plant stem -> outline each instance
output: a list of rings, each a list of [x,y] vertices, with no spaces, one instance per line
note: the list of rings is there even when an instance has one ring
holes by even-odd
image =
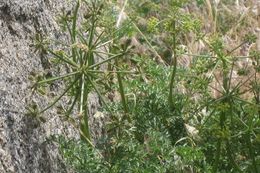
[[[35,84],[37,85],[41,85],[42,84],[51,82],[62,79],[69,77],[73,75],[75,75],[79,73],[79,71],[75,71],[75,72],[70,73],[60,76],[46,79],[46,80],[39,81],[39,82]]]
[[[122,53],[118,53],[120,54],[117,54],[113,56],[111,56],[111,57],[106,59],[102,61],[89,66],[87,67],[90,69],[91,69],[98,66],[110,61],[122,55]]]
[[[79,114],[83,116],[82,117],[80,127],[81,130],[90,141],[90,134],[88,122],[88,111],[87,102],[88,92],[85,90],[87,90],[85,86],[85,75],[83,74],[81,78],[80,84],[81,86],[80,103],[79,104],[80,108],[79,109]]]
[[[255,155],[252,145],[250,132],[248,132],[247,136],[246,134],[246,139],[249,151],[249,156],[251,157],[253,169],[254,169],[254,172],[258,172],[257,165],[255,158]]]
[[[122,80],[121,74],[119,72],[115,72],[117,73],[117,77],[119,85],[119,90],[121,97],[124,110],[126,118],[127,118],[128,122],[131,122],[131,119],[128,114],[129,112],[127,104],[127,101],[125,97],[125,93]],[[116,57],[115,62],[116,66],[119,66],[118,60]]]
[[[177,68],[177,60],[176,45],[176,21],[174,21],[173,24],[173,33],[174,31],[173,36],[173,68],[172,72],[171,77],[169,88],[169,101],[170,109],[174,110],[175,108],[173,101],[173,87],[176,76]]]
[[[226,144],[227,146],[227,153],[231,163],[236,170],[240,173],[244,173],[242,171],[237,164],[234,159],[232,153],[231,147],[229,142],[228,140]]]
[[[73,13],[72,29],[71,35],[72,34],[71,36],[71,40],[73,44],[76,42],[76,33],[77,35],[76,27],[77,23],[78,13],[80,5],[80,0],[78,0],[76,6],[75,11]]]
[[[45,108],[38,113],[41,114],[53,106],[67,93],[74,85],[78,80],[78,78],[76,78],[65,90],[62,94],[58,97],[50,104]]]
[[[78,66],[74,57],[74,55],[72,55],[73,59],[74,60],[71,60],[67,57],[64,55],[65,56],[61,55],[60,55],[51,50],[48,50],[48,52],[49,52],[57,58],[68,64],[69,64],[75,68],[78,68]],[[74,52],[73,50],[75,49],[73,47],[72,50]]]
[[[221,149],[222,141],[220,138],[217,143],[217,152],[214,164],[213,169],[213,173],[216,173],[218,169],[221,152]]]
[[[229,102],[228,95],[229,94],[228,87],[228,80],[227,65],[225,60],[219,55],[217,56],[221,57],[223,65],[222,69],[223,73],[223,87],[224,91],[223,97],[227,97],[221,102],[224,104],[228,103]],[[221,136],[218,140],[217,145],[217,151],[214,165],[213,169],[213,173],[217,172],[219,164],[219,162],[221,154],[221,148],[223,140]],[[225,130],[225,128],[226,114],[229,113],[225,110],[221,111],[219,119],[219,124],[221,131]]]

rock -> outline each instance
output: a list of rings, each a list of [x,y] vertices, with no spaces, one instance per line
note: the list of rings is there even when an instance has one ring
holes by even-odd
[[[35,118],[25,115],[27,105],[32,100],[41,107],[45,105],[53,99],[49,96],[43,97],[31,94],[31,81],[28,79],[31,72],[36,71],[43,71],[47,69],[44,67],[43,60],[31,45],[35,37],[36,33],[46,34],[50,37],[59,39],[62,38],[66,40],[66,35],[60,31],[59,27],[56,21],[56,17],[61,13],[61,10],[70,11],[73,6],[72,1],[58,0],[0,0],[0,173],[35,173],[42,172],[46,173],[71,172],[69,168],[65,166],[64,162],[59,154],[57,146],[47,139],[52,135],[61,134],[78,138],[78,132],[67,123],[62,121],[60,117],[56,115],[56,110],[47,111],[43,116],[49,120],[45,123],[40,123]],[[97,95],[91,98],[90,112],[94,114],[99,103]]]

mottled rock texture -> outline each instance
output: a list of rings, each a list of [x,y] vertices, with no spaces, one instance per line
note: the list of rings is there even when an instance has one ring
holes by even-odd
[[[47,173],[70,172],[63,162],[61,156],[59,156],[57,146],[47,139],[54,134],[64,134],[70,136],[77,137],[78,133],[70,125],[65,123],[56,114],[55,110],[48,111],[43,115],[47,119],[47,123],[40,123],[34,118],[25,115],[26,107],[32,100],[40,106],[44,106],[53,98],[50,96],[41,97],[36,95],[31,95],[31,91],[30,86],[33,84],[28,79],[29,75],[34,71],[44,71],[48,70],[43,58],[37,53],[32,45],[36,33],[40,33],[56,39],[62,39],[66,40],[66,35],[60,31],[57,22],[57,17],[61,10],[70,11],[73,6],[73,1],[63,0],[0,0],[0,172],[3,173],[31,173],[42,172]],[[97,97],[94,93],[90,98],[90,112],[94,114],[99,103]],[[60,85],[53,88],[53,92],[58,92]]]

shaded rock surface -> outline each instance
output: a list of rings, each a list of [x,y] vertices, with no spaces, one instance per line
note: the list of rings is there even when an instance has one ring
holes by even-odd
[[[35,95],[31,95],[31,91],[30,87],[32,83],[27,79],[32,71],[44,71],[48,68],[39,54],[35,52],[35,48],[31,46],[36,33],[42,33],[47,35],[56,39],[66,39],[66,35],[61,32],[56,22],[56,18],[62,10],[68,11],[72,9],[73,5],[70,1],[62,0],[0,0],[0,173],[18,173],[22,172],[26,173],[37,172],[72,172],[65,165],[58,153],[57,146],[47,139],[54,134],[64,134],[68,136],[78,136],[78,133],[68,124],[62,121],[60,117],[55,114],[55,110],[48,111],[44,116],[48,121],[45,123],[40,123],[37,119],[24,115],[26,105],[33,100],[37,105],[41,106],[45,105],[53,99],[51,96],[41,97]],[[94,93],[90,98],[90,112],[94,114],[99,103],[97,96]],[[58,92],[59,85],[53,92]]]

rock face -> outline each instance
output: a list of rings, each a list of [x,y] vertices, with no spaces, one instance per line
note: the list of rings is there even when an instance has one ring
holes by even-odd
[[[50,101],[51,97],[45,96],[44,98],[37,96],[31,94],[30,84],[32,83],[27,79],[32,71],[43,71],[47,68],[40,56],[32,45],[36,33],[42,33],[55,38],[67,38],[59,29],[55,19],[62,10],[68,11],[72,9],[73,5],[73,1],[59,0],[0,0],[0,172],[3,173],[31,173],[42,172],[46,173],[59,172],[71,172],[66,167],[58,153],[57,145],[47,141],[49,136],[55,134],[65,134],[71,136],[77,136],[78,134],[70,125],[65,123],[56,115],[54,110],[47,112],[44,116],[49,120],[45,123],[41,123],[36,119],[24,114],[26,106],[32,100],[40,106],[46,105],[46,103]],[[90,112],[94,113],[99,102],[95,94],[91,99]],[[59,89],[54,87],[54,92]]]

